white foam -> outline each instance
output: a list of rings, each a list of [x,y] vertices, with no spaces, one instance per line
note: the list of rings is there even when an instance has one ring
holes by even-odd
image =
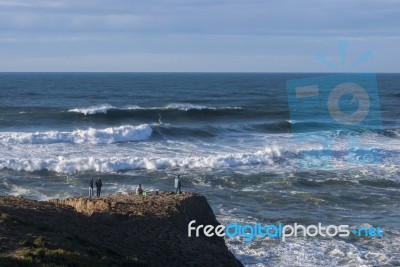
[[[215,110],[218,108],[214,107],[210,107],[202,105],[197,105],[186,103],[187,104],[181,103],[173,103],[165,106],[153,107],[143,107],[135,105],[132,105],[119,108],[112,107],[112,108],[120,110],[179,110],[183,111],[194,110],[201,110],[206,109]],[[223,107],[225,108],[220,108],[223,109],[229,109],[229,107]]]
[[[223,168],[230,167],[245,166],[262,163],[269,164],[273,164],[273,154],[270,149],[259,150],[254,153],[237,153],[227,154],[223,153],[210,156],[181,158],[177,156],[174,157],[149,155],[143,157],[131,156],[139,153],[132,151],[121,151],[120,155],[116,156],[111,152],[116,148],[112,148],[108,151],[97,152],[95,156],[93,150],[89,155],[81,156],[85,153],[75,153],[69,156],[60,156],[50,155],[43,157],[48,152],[44,146],[43,148],[36,149],[36,155],[25,155],[21,158],[16,158],[11,156],[12,152],[5,158],[0,158],[0,168],[5,168],[20,171],[30,171],[47,170],[62,173],[69,173],[90,171],[105,172],[113,172],[125,170],[145,169],[150,170],[156,170],[169,168],[182,167],[186,166],[190,168]],[[55,146],[53,153],[58,151]],[[63,147],[64,150],[68,149]]]
[[[68,112],[72,112],[79,113],[86,115],[103,114],[107,114],[108,111],[112,109],[119,110],[179,110],[183,111],[194,110],[203,110],[207,109],[211,110],[215,110],[222,109],[220,110],[235,109],[243,109],[240,107],[222,107],[220,108],[201,105],[197,105],[188,103],[172,103],[165,106],[157,107],[143,107],[135,105],[128,106],[122,107],[116,107],[112,105],[108,104],[102,104],[100,105],[87,107],[70,109]]]
[[[69,112],[72,112],[81,113],[85,115],[103,114],[107,114],[108,110],[111,109],[115,108],[115,107],[109,104],[104,104],[97,106],[93,106],[85,108],[80,108],[70,109]]]
[[[354,244],[345,240],[312,238],[308,239],[298,238],[284,242],[277,240],[266,239],[262,240],[258,239],[251,244],[246,244],[242,241],[228,240],[227,245],[242,262],[247,266],[325,266],[329,267],[338,266],[373,266],[390,265],[393,248],[381,248],[373,246]],[[393,242],[395,238],[393,240],[385,242]]]
[[[187,104],[181,103],[172,103],[174,104],[170,104],[163,108],[166,109],[173,109],[185,111],[192,110],[199,110],[208,109],[214,110],[218,109],[214,107],[209,107],[201,105],[196,105],[185,103]]]
[[[223,142],[209,143],[205,141],[195,140],[155,140],[151,142],[140,142],[119,144],[123,142],[146,140],[151,136],[152,130],[147,124],[139,126],[123,126],[104,129],[90,129],[67,132],[54,131],[35,133],[0,132],[0,168],[29,171],[48,170],[63,173],[68,173],[89,171],[112,172],[143,169],[156,170],[180,167],[197,168],[205,171],[216,169],[231,168],[235,171],[248,173],[265,171],[280,173],[289,173],[299,167],[300,163],[304,165],[299,156],[308,151],[317,151],[322,149],[321,144],[312,141],[294,142],[289,134],[269,135],[252,135],[247,137],[245,142],[239,141],[237,137],[228,138]],[[369,142],[370,146],[377,147],[394,156],[384,158],[384,162],[376,164],[367,164],[363,169],[384,174],[385,179],[398,180],[399,162],[397,155],[398,140],[382,136],[373,143]],[[359,165],[346,162],[346,146],[335,146],[332,153],[340,156],[331,165],[327,165],[327,169],[359,169]],[[315,157],[309,161],[323,170],[324,157]]]
[[[400,139],[400,129],[391,129],[387,130],[388,133],[390,137]]]
[[[15,185],[11,185],[10,188],[10,192],[9,194],[13,196],[18,196],[25,195],[30,193],[30,190],[26,188],[19,186]]]
[[[139,141],[148,139],[151,136],[152,128],[146,124],[137,126],[125,125],[126,126],[113,127],[102,129],[97,129],[91,128],[84,130],[79,129],[74,131],[68,132],[52,131],[31,133],[19,132],[4,132],[0,133],[0,144],[8,145],[25,144],[43,144],[66,143],[71,143],[80,144],[84,143],[97,144],[107,144],[120,142]]]
[[[339,266],[396,266],[400,260],[400,256],[398,248],[400,247],[400,230],[397,228],[385,227],[383,237],[375,238],[363,238],[345,237],[341,238],[311,237],[307,238],[301,237],[292,237],[285,240],[284,242],[279,238],[262,237],[258,236],[248,243],[244,241],[244,237],[234,237],[236,238],[224,237],[228,247],[245,266],[324,266],[328,267]],[[242,214],[236,210],[227,210],[230,205],[220,204],[217,209],[216,217],[222,225],[228,225],[233,223],[248,224],[254,225],[258,223],[271,224],[276,224],[279,222],[269,221],[262,221],[258,218],[251,216],[245,213]],[[362,227],[369,228],[373,225],[366,223],[361,223],[357,225],[351,225],[351,229]]]
[[[40,192],[32,188],[28,187],[21,186],[14,184],[10,184],[6,181],[4,181],[3,184],[8,189],[7,194],[13,196],[30,196],[34,195],[39,200],[47,200],[48,198],[47,196]]]

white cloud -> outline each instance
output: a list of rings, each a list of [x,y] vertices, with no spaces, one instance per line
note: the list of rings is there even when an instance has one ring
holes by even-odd
[[[101,66],[119,69],[125,66],[126,70],[137,69],[135,65],[128,65],[122,62],[118,65],[116,60],[123,60],[125,55],[136,54],[127,58],[140,58],[144,60],[139,66],[147,70],[175,69],[184,69],[183,64],[188,65],[194,70],[214,70],[227,71],[241,68],[247,70],[309,70],[318,68],[303,61],[307,58],[313,59],[313,53],[328,51],[335,52],[338,39],[350,39],[363,49],[370,44],[382,52],[376,54],[383,70],[389,67],[398,68],[388,55],[398,53],[400,30],[397,26],[400,22],[398,1],[392,0],[375,1],[371,0],[331,0],[321,1],[301,0],[297,1],[281,0],[157,0],[139,1],[117,0],[60,0],[56,1],[42,0],[31,1],[23,0],[0,0],[0,57],[9,56],[15,60],[12,65],[0,61],[1,69],[24,69],[29,70],[41,68],[56,69],[69,67],[88,71],[99,68],[97,59],[102,58],[114,63]],[[65,61],[57,61],[61,55],[66,57]],[[71,62],[61,67],[58,62]],[[242,61],[241,67],[234,62]],[[76,58],[72,63],[68,58]],[[170,64],[161,63],[162,59]],[[223,61],[215,62],[213,58]]]

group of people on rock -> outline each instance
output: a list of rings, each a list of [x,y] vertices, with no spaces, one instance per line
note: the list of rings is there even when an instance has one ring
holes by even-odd
[[[174,185],[176,194],[181,193],[181,178],[179,174],[175,179]],[[145,193],[142,188],[141,184],[138,184],[137,188],[136,186],[135,194],[138,195],[143,195]],[[158,192],[159,191],[156,191],[156,195]]]
[[[95,183],[96,189],[96,196],[100,196],[101,192],[102,185],[102,181],[99,177],[94,184],[94,178],[91,178],[89,182],[89,197],[92,197],[93,195],[93,187]]]
[[[89,182],[89,197],[92,197],[93,195],[93,188],[95,184],[96,188],[96,196],[100,197],[102,185],[102,180],[99,178],[98,177],[95,183],[94,182],[94,178],[91,178]],[[175,192],[176,194],[181,193],[181,179],[180,175],[177,175],[174,182]],[[141,184],[138,184],[135,191],[136,195],[143,195],[144,192],[142,188]]]

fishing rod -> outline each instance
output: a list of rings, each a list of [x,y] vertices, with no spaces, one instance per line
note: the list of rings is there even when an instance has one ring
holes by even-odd
[[[182,176],[186,174],[186,169],[187,171],[188,164],[185,164],[183,170],[177,175]],[[162,120],[162,116],[161,112],[158,112],[158,121],[159,125],[163,125],[164,124]],[[193,151],[192,149],[188,157],[190,159],[191,155],[192,157]],[[163,136],[160,130],[160,129],[157,130],[161,136]]]
[[[184,167],[183,171],[178,175],[181,176],[183,177],[183,176],[186,172],[188,164],[185,164]],[[193,150],[192,150],[188,157],[190,160],[191,155],[193,154]]]

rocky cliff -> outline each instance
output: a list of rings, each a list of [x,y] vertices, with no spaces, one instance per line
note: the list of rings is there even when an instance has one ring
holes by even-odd
[[[210,224],[216,226],[218,223],[206,199],[200,195],[185,193],[178,195],[170,193],[161,193],[157,195],[144,196],[128,195],[113,195],[96,198],[88,198],[84,197],[42,202],[16,197],[0,197],[0,266],[243,266],[228,250],[222,238],[194,237],[188,238],[187,233],[188,222],[195,219],[198,224]]]

